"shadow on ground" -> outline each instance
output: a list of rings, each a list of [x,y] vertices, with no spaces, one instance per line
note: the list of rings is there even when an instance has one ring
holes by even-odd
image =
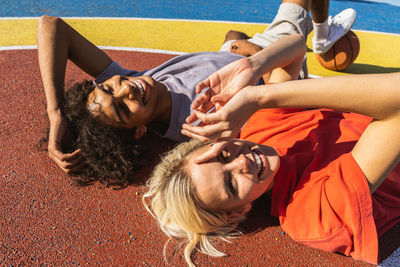
[[[379,73],[389,73],[400,72],[400,67],[398,68],[391,68],[374,65],[367,64],[353,63],[352,65],[347,68],[342,72],[344,72],[352,74]]]

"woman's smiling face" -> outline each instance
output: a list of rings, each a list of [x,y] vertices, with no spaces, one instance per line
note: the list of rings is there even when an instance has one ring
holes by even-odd
[[[88,95],[87,108],[92,114],[106,124],[118,128],[131,128],[147,124],[155,119],[159,113],[158,99],[160,94],[160,90],[167,90],[165,85],[155,80],[149,76],[131,77],[127,77],[117,75],[96,86],[94,90]]]
[[[202,203],[211,209],[220,209],[228,211],[239,211],[243,210],[248,211],[251,207],[251,203],[266,191],[271,189],[273,185],[274,177],[279,167],[279,157],[274,149],[270,147],[256,144],[248,141],[236,139],[230,142],[219,156],[201,164],[196,164],[194,161],[197,156],[209,149],[211,145],[201,147],[190,155],[186,168],[190,175],[196,193]]]

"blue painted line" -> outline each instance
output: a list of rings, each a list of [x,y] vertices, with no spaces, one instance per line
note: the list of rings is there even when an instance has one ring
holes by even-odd
[[[146,0],[126,0],[114,1],[100,0],[96,1],[90,0],[61,0],[57,1],[45,0],[1,0],[0,5],[0,17],[37,17],[44,14],[68,17],[132,17],[155,18],[182,19],[228,21],[263,23],[270,23],[275,15],[281,0],[238,0],[234,2],[223,0]],[[400,0],[331,0],[330,13],[335,14],[348,7],[354,8],[357,12],[358,16],[353,28],[359,30],[365,30],[400,34]]]

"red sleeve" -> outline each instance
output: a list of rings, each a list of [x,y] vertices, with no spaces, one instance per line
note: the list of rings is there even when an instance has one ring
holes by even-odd
[[[287,177],[283,179],[277,177],[272,194],[272,210],[279,216],[282,228],[295,240],[304,244],[331,252],[337,252],[352,256],[355,260],[362,260],[370,263],[377,264],[378,256],[378,241],[376,227],[374,222],[371,196],[365,176],[351,154],[348,152],[319,170],[304,173],[289,197],[284,198],[278,195],[283,192],[288,185]],[[274,203],[274,199],[280,199],[278,203]]]

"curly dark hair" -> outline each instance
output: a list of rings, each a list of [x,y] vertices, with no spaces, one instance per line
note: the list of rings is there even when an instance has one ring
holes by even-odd
[[[145,162],[143,158],[144,146],[137,141],[134,137],[135,129],[121,129],[112,127],[98,122],[86,108],[86,104],[89,93],[93,91],[95,86],[92,81],[86,80],[80,83],[76,83],[71,87],[65,91],[63,101],[63,111],[64,115],[68,121],[73,134],[75,138],[68,149],[76,149],[80,147],[88,165],[79,173],[73,176],[75,181],[80,185],[87,185],[92,183],[97,180],[102,183],[108,186],[119,186],[124,187],[128,185],[134,176],[134,172],[143,166]]]

